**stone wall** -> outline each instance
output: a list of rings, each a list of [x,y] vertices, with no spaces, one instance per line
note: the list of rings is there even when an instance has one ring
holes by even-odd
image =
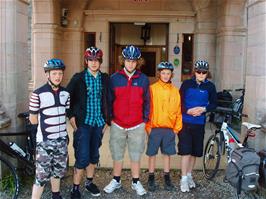
[[[247,41],[247,48],[246,77],[245,82],[246,88],[245,107],[245,111],[249,116],[248,121],[253,123],[262,124],[266,127],[266,0],[249,0],[247,4],[247,10],[248,8],[247,17],[248,30]],[[266,134],[261,131],[258,134],[256,140],[253,141],[254,146],[258,149],[265,148],[266,144]]]
[[[1,31],[0,44],[0,52],[1,56],[0,63],[0,102],[5,109],[6,114],[12,119],[10,129],[11,127],[14,131],[20,127],[21,121],[16,117],[19,112],[25,111],[27,107],[28,97],[29,68],[29,58],[28,49],[29,47],[27,42],[28,36],[28,7],[29,3],[25,0],[1,0],[0,7],[1,12],[0,21]]]

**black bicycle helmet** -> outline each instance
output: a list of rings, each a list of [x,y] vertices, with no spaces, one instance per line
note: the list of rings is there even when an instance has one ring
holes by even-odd
[[[57,69],[61,70],[59,69],[64,70],[65,68],[65,66],[62,60],[54,58],[53,59],[47,60],[48,61],[44,64],[43,68],[44,66],[44,71],[46,72],[52,70],[59,70]]]
[[[164,69],[168,69],[172,71],[174,70],[174,67],[172,63],[170,62],[162,62],[157,65],[157,70],[159,70],[159,71]]]
[[[209,65],[207,61],[203,60],[197,60],[194,65],[195,70],[201,70],[208,71],[209,69]]]

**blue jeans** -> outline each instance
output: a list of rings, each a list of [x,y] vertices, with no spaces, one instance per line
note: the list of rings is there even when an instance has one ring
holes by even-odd
[[[102,130],[103,130],[103,126],[99,127],[95,127],[88,125],[83,125],[78,127],[78,128],[74,134],[74,140],[73,145],[75,153],[75,157],[76,161],[75,163],[75,167],[79,169],[83,169],[87,167],[90,164],[94,164],[98,163],[100,155],[99,154],[99,149],[102,143],[102,139],[103,135]]]

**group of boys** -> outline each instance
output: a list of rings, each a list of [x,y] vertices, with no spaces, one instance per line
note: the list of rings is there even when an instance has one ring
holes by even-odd
[[[174,187],[170,178],[170,156],[176,154],[176,148],[175,139],[184,125],[182,121],[183,109],[186,109],[186,113],[195,117],[203,115],[207,108],[211,109],[208,96],[203,105],[198,103],[181,105],[181,99],[185,99],[186,95],[180,97],[179,90],[170,82],[173,76],[174,66],[169,62],[161,62],[157,67],[159,77],[157,82],[149,86],[149,79],[138,68],[143,65],[140,49],[131,44],[122,50],[122,54],[119,58],[122,69],[110,76],[100,71],[103,54],[102,50],[95,47],[87,48],[84,55],[85,67],[83,71],[74,75],[65,89],[60,85],[65,67],[63,61],[59,59],[52,59],[45,62],[44,69],[48,80],[45,85],[39,88],[32,93],[29,106],[31,124],[38,124],[36,155],[36,175],[32,193],[32,199],[40,199],[45,183],[50,180],[52,192],[52,199],[61,199],[60,188],[60,180],[66,171],[67,157],[67,144],[66,115],[74,131],[73,145],[75,154],[75,160],[73,180],[73,186],[71,192],[71,199],[81,199],[80,186],[84,170],[86,174],[85,189],[90,192],[92,196],[100,196],[100,190],[93,182],[94,172],[100,156],[99,149],[102,143],[102,138],[107,127],[110,126],[110,135],[109,146],[113,161],[113,178],[103,190],[107,193],[111,193],[122,186],[121,181],[124,154],[127,145],[130,160],[132,180],[131,187],[139,195],[145,195],[146,191],[139,180],[140,174],[140,160],[145,148],[145,142],[146,132],[148,136],[148,143],[146,153],[149,157],[149,175],[147,187],[149,191],[154,191],[157,187],[154,176],[156,157],[159,147],[164,157],[164,189],[173,191]],[[192,149],[195,144],[190,142],[188,137],[184,136],[183,142],[179,141],[179,153],[187,161],[186,156],[198,157],[202,156],[202,151],[195,153]],[[187,170],[184,174],[182,171],[181,188],[182,193],[188,191],[195,186],[191,173],[192,170]],[[202,71],[208,71],[208,62],[202,62],[198,68]],[[208,83],[206,78],[201,83]],[[200,145],[199,150],[202,150]]]

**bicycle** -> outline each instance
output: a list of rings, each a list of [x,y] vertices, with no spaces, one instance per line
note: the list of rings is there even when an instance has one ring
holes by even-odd
[[[210,136],[206,144],[203,157],[203,169],[204,177],[209,180],[213,179],[218,171],[220,165],[221,157],[226,154],[226,158],[227,164],[230,160],[230,156],[234,148],[230,145],[230,141],[231,142],[235,143],[236,147],[243,147],[248,145],[248,138],[250,137],[254,137],[254,132],[257,130],[262,128],[260,125],[244,122],[241,124],[247,128],[247,133],[245,137],[243,142],[242,143],[237,135],[238,133],[228,125],[227,120],[228,119],[226,119],[222,122],[221,128],[216,129],[214,134]],[[216,111],[222,112],[226,114],[225,118],[232,116],[232,113],[227,110],[223,110],[219,107]]]
[[[211,180],[216,174],[219,168],[220,164],[221,157],[226,151],[227,159],[227,163],[230,159],[230,156],[232,149],[229,144],[229,140],[233,138],[234,143],[239,147],[243,146],[238,137],[236,131],[231,128],[228,124],[231,124],[233,118],[240,120],[242,116],[246,116],[242,114],[243,106],[244,101],[245,89],[237,89],[234,91],[242,91],[242,95],[233,102],[230,99],[230,103],[222,101],[226,106],[219,106],[214,111],[210,112],[210,122],[216,126],[217,128],[214,133],[209,137],[204,150],[203,159],[203,172],[205,178]],[[210,163],[211,161],[215,163],[212,166]],[[247,143],[248,136],[245,140]],[[213,168],[209,167],[213,166]],[[221,105],[221,101],[220,104]]]
[[[11,158],[16,159],[23,165],[23,171],[30,176],[35,174],[35,162],[34,164],[35,157],[35,130],[36,132],[35,126],[30,124],[29,119],[29,113],[20,113],[17,117],[24,119],[25,123],[25,131],[21,132],[14,132],[0,133],[0,149],[2,153],[0,156],[0,198],[11,199],[17,199],[19,193],[20,187],[18,173],[17,168],[11,163],[9,159],[3,157],[3,153],[4,154]],[[1,139],[2,136],[9,136],[7,137],[16,136],[26,136],[25,156],[11,148],[11,146]]]

